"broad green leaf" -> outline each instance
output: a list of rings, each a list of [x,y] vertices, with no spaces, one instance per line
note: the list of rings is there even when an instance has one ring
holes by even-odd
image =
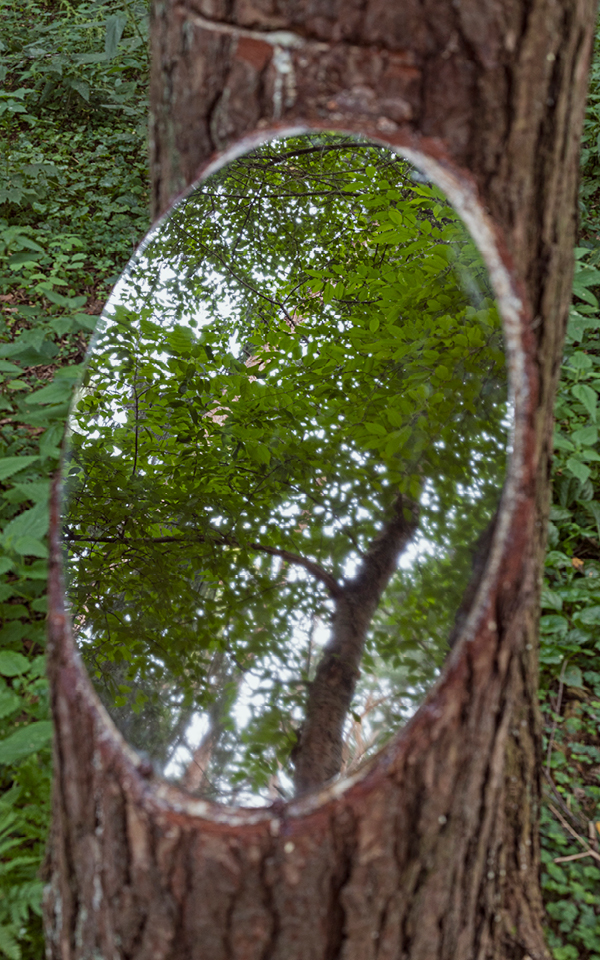
[[[586,446],[591,446],[597,443],[598,437],[598,432],[596,428],[597,427],[589,426],[577,430],[572,433],[572,439],[576,444]]]
[[[29,671],[30,665],[30,661],[24,656],[16,651],[0,650],[0,674],[7,677],[11,677],[21,675]]]
[[[556,615],[546,615],[541,617],[540,626],[542,633],[547,634],[557,634],[561,636],[566,636],[569,626],[568,620],[565,617]]]
[[[375,434],[381,436],[386,436],[387,432],[385,428],[381,423],[377,422],[371,423],[365,423],[364,426],[366,430],[370,433]]]
[[[402,429],[394,431],[389,435],[385,448],[385,456],[389,457],[396,453],[405,443],[410,435],[411,431],[411,427],[405,427]]]
[[[11,924],[11,926],[0,924],[0,951],[10,960],[22,960],[22,952],[21,947],[15,935],[17,931],[16,926]]]
[[[584,371],[585,370],[589,370],[592,366],[592,359],[589,355],[582,352],[577,352],[569,357],[568,362],[569,366],[576,370]]]
[[[569,665],[565,671],[564,678],[565,685],[573,687],[583,687],[583,679],[581,669],[575,665]]]
[[[573,286],[573,293],[594,307],[598,307],[598,300],[588,287],[588,286],[576,278],[574,279]]]
[[[544,588],[541,595],[541,604],[542,608],[547,608],[554,609],[558,611],[562,611],[563,602],[561,596],[557,593],[548,589]]]
[[[31,404],[51,404],[62,403],[69,400],[73,391],[73,381],[66,380],[55,380],[50,384],[33,393],[26,398],[26,403]]]
[[[13,485],[13,490],[17,493],[22,495],[21,499],[25,498],[34,502],[47,502],[50,494],[50,481],[45,481],[23,482],[18,482]]]
[[[4,602],[14,595],[16,591],[14,585],[10,584],[0,583],[0,602]]]
[[[167,340],[169,345],[174,352],[178,354],[188,355],[192,345],[193,335],[191,329],[188,327],[177,326],[173,331],[169,333]]]
[[[554,448],[569,451],[569,452],[574,450],[574,444],[570,439],[559,432],[555,430],[554,435]]]
[[[554,646],[547,646],[542,641],[539,658],[541,664],[550,665],[558,665],[562,663],[564,659],[564,655],[560,650],[556,650]]]
[[[95,64],[105,62],[107,58],[105,53],[92,53],[90,54],[79,54],[74,57],[75,62],[85,64]]]
[[[99,322],[100,318],[99,316],[86,314],[76,313],[74,316],[74,320],[82,327],[93,332],[96,328]]]
[[[600,503],[595,500],[591,501],[587,501],[584,505],[586,510],[591,514],[595,521],[599,538],[600,536]]]
[[[596,391],[586,384],[576,384],[571,389],[573,396],[583,404],[592,420],[596,423],[597,411],[597,395]]]
[[[30,238],[26,236],[21,234],[18,238],[18,244],[20,247],[28,249],[36,252],[43,253],[47,252],[41,246]]]
[[[4,480],[24,469],[39,460],[38,456],[27,455],[18,457],[7,457],[0,460],[0,480]]]
[[[0,356],[19,356],[32,350],[39,353],[49,347],[47,340],[47,330],[42,327],[37,329],[36,327],[23,331],[12,343],[0,343]],[[56,351],[54,350],[52,357]]]
[[[40,540],[47,534],[49,519],[49,509],[46,503],[41,502],[20,514],[8,523],[4,529],[2,536],[5,546],[10,547],[20,538],[30,537]]]
[[[589,606],[575,614],[575,619],[579,622],[585,625],[595,625],[600,624],[600,606],[594,605],[596,606]]]
[[[577,283],[586,287],[596,287],[600,286],[600,270],[580,263],[576,263],[575,274],[575,280]]]
[[[21,556],[32,556],[44,559],[48,557],[48,549],[40,540],[30,536],[22,536],[10,541],[11,549]]]
[[[0,372],[9,373],[15,373],[19,374],[22,372],[20,367],[17,365],[4,360],[0,360]]]
[[[567,520],[571,519],[572,514],[570,509],[561,507],[553,505],[550,510],[550,519],[555,522]]]
[[[118,45],[123,33],[127,20],[126,14],[121,13],[109,15],[106,22],[105,45],[105,55],[108,60],[113,59],[116,54]]]
[[[70,87],[78,93],[86,103],[89,103],[90,97],[90,88],[87,82],[82,80],[72,79],[70,82]]]
[[[16,693],[7,689],[0,689],[0,719],[4,718],[17,710],[21,702],[20,696]]]
[[[44,290],[44,295],[50,302],[62,307],[72,307],[76,305],[72,298],[60,294],[50,288]]]
[[[573,458],[569,458],[566,463],[567,469],[579,480],[583,483],[591,476],[591,469],[579,460]]]
[[[40,750],[48,745],[52,736],[52,723],[48,721],[38,721],[19,729],[4,739],[0,741],[0,764],[12,764]]]
[[[579,646],[585,645],[589,643],[590,637],[589,632],[580,628],[572,628],[567,635],[566,640],[570,645],[575,644]]]
[[[19,267],[24,265],[30,263],[35,265],[40,255],[36,253],[26,252],[21,252],[13,255],[9,258],[8,263],[10,267]]]

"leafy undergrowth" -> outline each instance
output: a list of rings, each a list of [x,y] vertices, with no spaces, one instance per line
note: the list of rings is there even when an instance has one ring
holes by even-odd
[[[544,723],[544,805],[541,818],[542,886],[546,910],[547,940],[555,960],[600,960],[600,707],[600,455],[598,451],[598,407],[600,392],[600,309],[596,294],[600,285],[600,152],[600,51],[597,46],[592,72],[582,151],[581,240],[575,254],[574,304],[570,314],[561,380],[556,403],[555,454],[548,548],[542,604],[540,661],[541,665],[540,701]]]
[[[89,338],[110,288],[148,227],[146,138],[147,20],[145,3],[110,0],[104,3],[0,2],[0,137],[3,143],[0,165],[0,491],[0,955],[15,960],[38,960],[43,954],[40,865],[43,860],[49,821],[50,761],[47,682],[44,675],[45,607],[49,478],[56,467],[67,409]]]
[[[597,621],[600,613],[600,565],[597,561],[579,562],[580,558],[573,555],[568,563],[556,569],[557,557],[551,555],[548,582],[552,588],[544,591],[543,641],[541,654],[543,662],[541,703],[545,724],[543,777],[545,798],[541,826],[542,848],[542,883],[547,914],[548,940],[555,960],[598,960],[600,956],[600,913],[597,892],[600,875],[600,682]]]
[[[0,665],[0,955],[13,960],[39,960],[43,952],[40,912],[40,873],[49,822],[50,757],[47,688],[43,669],[48,483],[56,464],[69,399],[89,337],[110,288],[148,227],[146,140],[147,31],[145,3],[123,0],[89,3],[0,0],[0,136],[3,142],[0,215]],[[600,53],[596,53],[583,144],[582,235],[575,286],[577,305],[572,314],[557,409],[557,453],[542,627],[540,700],[545,726],[546,801],[542,818],[543,881],[549,942],[555,960],[600,960],[600,852],[600,479],[596,412],[600,387],[600,311],[594,291],[600,287]]]

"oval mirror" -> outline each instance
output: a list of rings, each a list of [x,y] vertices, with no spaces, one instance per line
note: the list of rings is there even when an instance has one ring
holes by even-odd
[[[438,189],[388,147],[338,134],[314,134],[270,142],[207,178],[161,222],[114,291],[70,417],[63,518],[68,600],[76,640],[97,693],[128,742],[151,758],[159,772],[199,796],[230,803],[260,804],[301,793],[362,764],[410,717],[438,674],[471,605],[488,549],[504,475],[511,426],[501,322],[483,262],[460,220]]]

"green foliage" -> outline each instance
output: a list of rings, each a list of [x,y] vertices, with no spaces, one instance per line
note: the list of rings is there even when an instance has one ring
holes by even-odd
[[[542,879],[549,928],[548,941],[556,960],[596,960],[600,955],[600,911],[597,894],[600,862],[599,836],[600,808],[600,642],[597,631],[600,618],[600,477],[596,427],[600,360],[598,306],[593,289],[599,283],[596,269],[585,265],[595,261],[596,249],[584,247],[577,250],[576,291],[578,298],[571,312],[563,369],[556,405],[554,497],[549,526],[549,547],[542,600],[541,635],[541,705],[545,720],[544,739],[547,773],[553,784],[546,783],[547,802],[541,821],[543,872]],[[556,858],[586,856],[562,862]]]
[[[39,876],[49,822],[50,764],[48,702],[43,657],[49,478],[56,466],[68,405],[88,338],[108,290],[148,227],[145,128],[147,69],[145,4],[129,3],[52,4],[38,0],[0,1],[0,337],[0,803],[0,956],[16,960],[38,960],[43,954],[40,909],[42,883]]]
[[[581,173],[580,202],[581,232],[584,237],[590,239],[600,232],[600,62],[600,32],[597,32],[594,54],[591,65],[590,79],[582,140],[581,159]]]
[[[597,890],[600,877],[600,647],[598,628],[600,621],[600,457],[598,450],[598,398],[600,390],[600,311],[599,307],[600,261],[598,205],[600,182],[600,48],[593,62],[583,141],[580,203],[582,232],[575,254],[574,304],[570,312],[562,374],[556,404],[555,457],[546,574],[542,596],[540,701],[544,720],[545,767],[552,784],[545,780],[546,805],[542,812],[541,829],[543,873],[542,884],[547,914],[548,942],[555,960],[598,960],[600,956],[600,909]]]
[[[431,680],[446,650],[452,619],[471,569],[470,544],[491,519],[503,480],[507,438],[505,365],[499,316],[490,298],[483,263],[455,214],[436,190],[413,181],[409,165],[387,150],[349,138],[323,135],[270,143],[209,180],[164,223],[129,274],[90,361],[84,388],[71,423],[73,448],[68,487],[69,597],[85,660],[127,737],[165,765],[172,739],[186,746],[185,717],[222,695],[214,679],[214,656],[220,661],[221,685],[247,699],[248,677],[254,689],[251,720],[240,733],[248,748],[235,747],[234,694],[219,738],[232,740],[231,779],[257,790],[288,766],[294,728],[302,721],[311,668],[321,655],[309,625],[331,619],[332,609],[324,584],[305,564],[311,564],[341,583],[391,518],[397,494],[421,502],[419,530],[436,559],[422,557],[416,590],[414,569],[398,573],[362,664],[387,670],[390,707],[380,736],[388,735]],[[431,599],[422,589],[432,581],[431,564],[447,575],[436,591],[448,601],[436,610],[438,631],[431,635]],[[234,799],[221,763],[209,765],[210,782],[223,782],[221,798]],[[134,738],[125,703],[142,714]]]

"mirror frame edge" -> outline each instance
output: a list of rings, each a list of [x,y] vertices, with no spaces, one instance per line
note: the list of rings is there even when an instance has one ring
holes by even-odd
[[[440,726],[439,705],[453,696],[451,686],[465,676],[465,660],[471,656],[468,645],[477,647],[483,642],[489,649],[498,627],[493,613],[494,587],[501,575],[513,584],[521,573],[508,559],[519,543],[529,508],[525,491],[535,473],[536,463],[527,425],[532,415],[531,403],[537,396],[536,369],[524,344],[530,320],[500,232],[482,206],[469,171],[454,168],[448,160],[427,154],[416,147],[414,133],[407,144],[401,136],[391,142],[380,134],[368,138],[395,151],[425,173],[441,189],[463,221],[487,268],[501,315],[509,376],[509,392],[514,402],[513,451],[509,458],[494,537],[474,599],[440,677],[409,721],[356,773],[335,780],[301,798],[275,802],[271,807],[243,808],[195,798],[183,789],[154,774],[152,765],[127,744],[98,698],[75,647],[65,609],[60,535],[61,471],[54,478],[51,501],[49,603],[49,671],[52,684],[60,689],[59,698],[68,698],[87,714],[106,760],[117,764],[136,795],[162,811],[234,827],[281,820],[281,816],[300,817],[321,808],[354,789],[363,794],[362,784],[375,784],[381,776],[388,777],[412,749],[412,738],[428,741],[427,725]],[[259,145],[275,138],[325,131],[351,135],[357,132],[343,127],[277,124],[244,138],[209,161],[196,178],[155,221],[122,274],[123,279],[173,210],[212,174]],[[103,329],[100,322],[89,349]],[[113,301],[112,293],[103,314]]]

